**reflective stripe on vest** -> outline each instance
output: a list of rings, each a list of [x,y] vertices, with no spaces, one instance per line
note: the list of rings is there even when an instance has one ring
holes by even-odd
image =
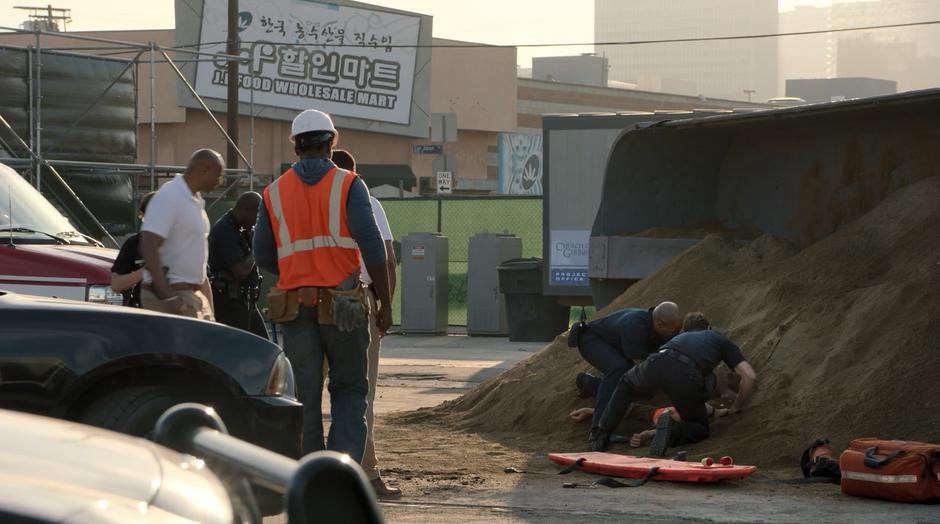
[[[306,251],[321,248],[335,247],[350,249],[358,249],[357,243],[350,237],[341,237],[341,213],[342,191],[346,171],[337,170],[333,173],[329,204],[329,236],[318,236],[292,241],[285,218],[279,194],[280,179],[271,185],[269,191],[269,196],[273,213],[278,223],[278,260],[290,256],[297,252]]]

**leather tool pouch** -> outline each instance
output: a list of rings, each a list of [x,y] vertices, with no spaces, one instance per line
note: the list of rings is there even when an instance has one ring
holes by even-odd
[[[299,313],[300,304],[296,290],[284,290],[276,288],[272,288],[267,295],[267,308],[266,315],[269,320],[276,323],[284,323],[292,321],[296,319]]]
[[[319,322],[324,325],[335,325],[341,332],[350,332],[367,325],[367,313],[365,295],[361,284],[357,284],[353,289],[346,290],[332,289],[325,289],[321,291],[321,298],[319,310]]]
[[[320,288],[320,301],[318,309],[318,323],[321,325],[335,325],[335,321],[332,312],[332,296],[327,289]]]

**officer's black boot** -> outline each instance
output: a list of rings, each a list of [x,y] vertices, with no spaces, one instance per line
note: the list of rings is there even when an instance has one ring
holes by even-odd
[[[612,434],[600,428],[592,429],[591,450],[597,452],[605,452],[609,448],[611,435]]]
[[[679,423],[674,420],[670,413],[662,413],[656,420],[656,432],[650,446],[650,457],[664,457],[669,447],[674,445],[679,438],[680,428]]]
[[[596,397],[599,379],[586,372],[579,372],[576,377],[576,386],[579,398],[591,398]]]

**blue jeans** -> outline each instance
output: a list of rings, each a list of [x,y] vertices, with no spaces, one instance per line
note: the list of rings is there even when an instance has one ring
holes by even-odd
[[[303,454],[324,450],[322,411],[322,363],[325,354],[329,364],[329,387],[331,402],[331,424],[326,449],[347,454],[359,463],[363,457],[367,429],[365,420],[366,400],[369,388],[367,374],[368,370],[367,351],[369,340],[368,328],[364,326],[352,332],[341,332],[335,326],[318,324],[317,307],[301,306],[298,317],[293,321],[283,324],[283,348],[294,369],[299,399],[303,404]]]
[[[579,347],[579,352],[585,360],[598,370],[603,373],[603,377],[597,390],[594,414],[592,420],[592,430],[599,427],[601,417],[606,408],[609,401],[621,378],[634,364],[632,360],[626,357],[620,349],[610,344],[604,339],[586,327],[581,333]]]

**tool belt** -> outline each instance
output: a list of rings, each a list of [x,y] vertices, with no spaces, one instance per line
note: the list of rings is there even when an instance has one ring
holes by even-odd
[[[848,448],[841,455],[839,461],[841,472],[841,491],[845,494],[904,502],[919,502],[940,497],[940,445],[920,442],[864,438],[853,440]]]
[[[368,313],[364,289],[357,279],[350,289],[315,287],[304,287],[291,290],[272,288],[267,297],[268,305],[266,318],[276,323],[287,323],[298,318],[300,306],[317,307],[317,316],[319,325],[332,325],[344,332],[350,332],[367,325]]]
[[[251,282],[250,278],[243,281],[238,281],[229,271],[211,271],[208,275],[213,291],[218,298],[233,300],[243,300],[249,305],[257,303],[260,297],[262,277],[258,274],[255,282]]]

